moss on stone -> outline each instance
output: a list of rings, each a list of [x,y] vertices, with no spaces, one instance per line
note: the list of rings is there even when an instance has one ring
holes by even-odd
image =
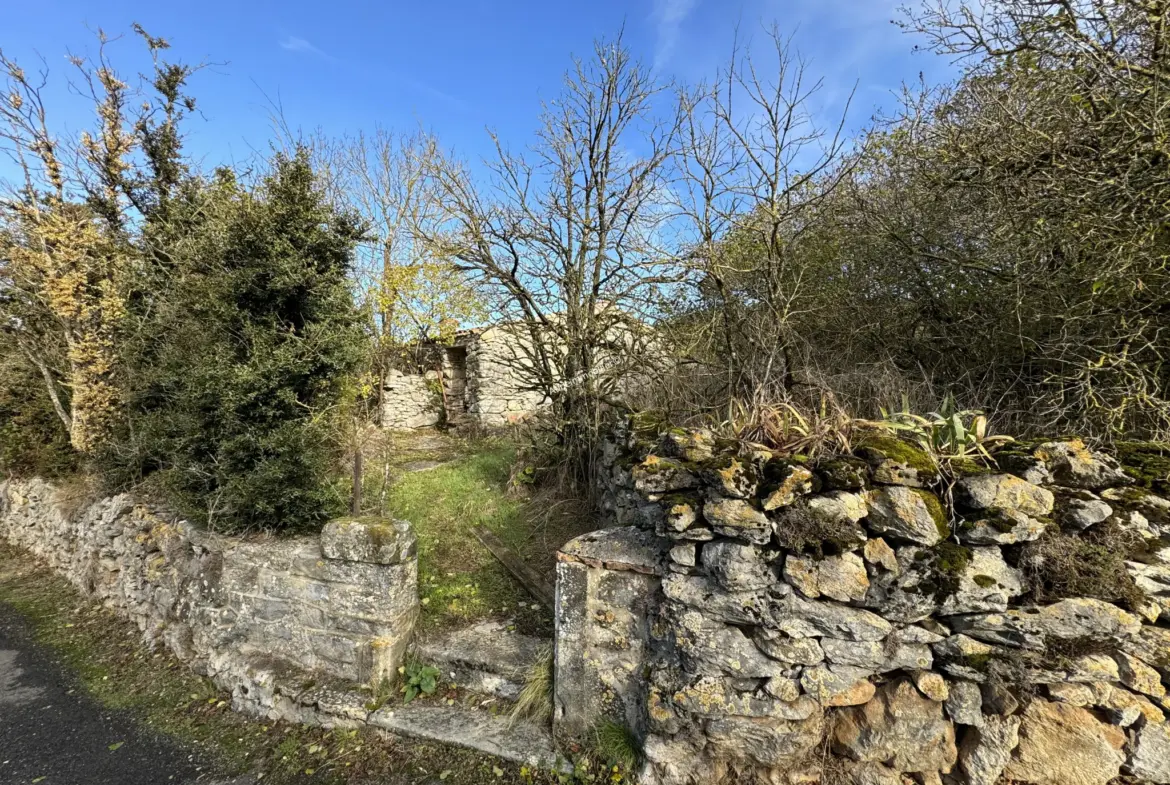
[[[959,591],[962,575],[970,565],[973,553],[970,548],[948,541],[944,541],[931,548],[920,551],[914,560],[925,563],[924,577],[917,586],[918,592],[933,597],[936,602],[942,602]]]
[[[973,513],[968,513],[958,521],[958,528],[962,531],[969,531],[973,529],[979,524],[983,524],[1000,533],[1009,533],[1019,524],[1007,515],[1000,507],[990,507],[985,510]]]
[[[919,447],[894,436],[873,432],[869,432],[862,436],[855,448],[855,452],[863,457],[892,460],[915,470],[922,476],[936,476],[938,469],[936,463],[926,451]]]
[[[968,457],[951,458],[947,463],[951,476],[958,477],[987,474],[992,473],[992,469],[984,463],[975,459]]]
[[[857,490],[866,487],[869,483],[869,465],[865,460],[852,456],[843,456],[818,463],[815,468],[818,474],[822,479],[824,486],[832,490]]]
[[[372,544],[376,549],[381,550],[387,547],[396,545],[398,541],[398,532],[392,525],[381,522],[377,523],[367,524],[367,531]]]
[[[933,550],[935,557],[935,568],[942,572],[952,575],[961,575],[970,564],[972,556],[972,550],[966,547],[949,541],[944,541],[935,546]]]
[[[670,427],[669,419],[665,413],[659,410],[650,409],[634,413],[629,416],[629,424],[632,432],[637,436],[643,438],[655,438],[667,431]]]
[[[944,540],[951,536],[951,529],[947,515],[940,501],[936,495],[928,491],[920,489],[910,489],[921,498],[933,520],[940,537]]]
[[[1170,494],[1170,443],[1152,442],[1120,442],[1114,445],[1115,454],[1123,469],[1136,480],[1137,484],[1156,493],[1164,495]]]
[[[993,659],[993,653],[989,652],[980,654],[971,654],[964,656],[961,660],[962,664],[980,673],[985,673],[989,668]]]
[[[701,506],[701,502],[698,495],[693,492],[673,492],[661,496],[658,501],[664,507],[669,508],[682,505]]]
[[[972,579],[979,587],[987,589],[996,585],[997,581],[992,577],[987,575],[977,574]]]

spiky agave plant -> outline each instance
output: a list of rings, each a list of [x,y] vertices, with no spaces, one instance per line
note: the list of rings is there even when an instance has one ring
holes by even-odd
[[[876,424],[882,428],[907,435],[936,459],[957,459],[977,456],[991,461],[990,448],[1013,441],[1012,437],[1001,435],[988,435],[988,419],[980,410],[959,410],[953,398],[948,392],[937,411],[929,413],[925,416],[912,413],[904,399],[902,412],[891,412],[881,409],[882,420]]]

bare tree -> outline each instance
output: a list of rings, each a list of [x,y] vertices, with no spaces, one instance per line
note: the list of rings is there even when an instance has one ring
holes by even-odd
[[[703,86],[683,98],[687,108],[679,185],[681,215],[693,226],[693,241],[684,257],[699,289],[699,318],[687,321],[694,351],[719,361],[720,395],[787,394],[798,382],[799,323],[816,309],[825,289],[810,256],[799,249],[802,237],[816,221],[819,208],[849,176],[855,157],[848,157],[844,126],[852,95],[835,123],[827,127],[814,116],[812,105],[824,82],[810,77],[807,63],[791,51],[790,42],[774,27],[768,31],[769,52],[762,62],[749,50],[734,46],[728,64],[713,84]]]
[[[436,137],[421,129],[405,135],[379,126],[372,133],[330,138],[319,132],[307,141],[332,202],[360,214],[369,229],[366,241],[359,245],[355,272],[372,342],[370,375],[378,411],[382,411],[382,383],[390,369],[400,365],[418,365],[426,359],[419,351],[427,339],[450,341],[457,326],[482,320],[486,314],[483,297],[471,281],[446,258],[435,255],[420,237],[441,222],[440,203],[431,173],[440,154]],[[283,135],[288,137],[287,128],[281,125]]]
[[[477,186],[466,164],[450,159],[437,160],[432,170],[444,222],[419,233],[436,255],[452,259],[496,296],[491,303],[496,314],[513,325],[517,339],[513,343],[524,383],[552,401],[562,441],[572,441],[592,428],[600,404],[611,403],[630,372],[652,360],[647,323],[657,315],[663,290],[677,279],[671,255],[661,247],[669,219],[668,167],[677,147],[681,116],[673,112],[660,119],[654,112],[669,93],[619,40],[598,43],[591,59],[575,61],[559,98],[545,105],[535,142],[527,153],[515,153],[493,134],[496,151],[487,184]]]

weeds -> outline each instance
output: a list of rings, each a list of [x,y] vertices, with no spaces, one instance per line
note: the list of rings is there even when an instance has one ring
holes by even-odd
[[[437,688],[440,671],[436,668],[412,659],[399,669],[403,677],[403,683],[400,689],[404,696],[403,703],[409,704],[420,695],[432,695]]]
[[[544,722],[551,719],[553,708],[554,674],[554,648],[550,645],[543,648],[529,670],[523,687],[511,712],[511,717],[513,722],[523,719],[527,719]]]
[[[637,738],[631,730],[624,725],[608,719],[597,726],[596,733],[597,750],[600,757],[611,765],[620,767],[629,773],[635,771],[640,762],[642,755],[641,746]]]
[[[500,439],[465,443],[437,434],[396,435],[394,445],[399,455],[376,455],[366,463],[372,504],[384,494],[376,489],[384,473],[391,476],[384,491],[386,515],[410,521],[418,539],[420,596],[422,604],[421,625],[426,629],[440,629],[490,617],[514,622],[525,632],[544,635],[551,630],[551,616],[538,605],[471,533],[474,526],[484,526],[544,575],[555,570],[555,550],[576,535],[595,527],[595,521],[576,500],[562,498],[547,490],[532,491],[526,499],[509,488],[517,451],[515,443]],[[403,471],[404,465],[442,462],[424,471]],[[389,471],[378,461],[394,461]]]
[[[1125,531],[1111,522],[1103,522],[1081,535],[1050,531],[1037,540],[1024,546],[1020,552],[1019,565],[1024,571],[1034,598],[1041,602],[1064,597],[1087,597],[1124,604],[1133,611],[1142,606],[1147,598],[1127,571],[1125,563],[1144,543],[1138,534]]]
[[[1012,441],[1011,437],[988,435],[988,421],[984,413],[974,410],[959,410],[952,396],[947,393],[938,410],[923,416],[912,413],[905,398],[901,412],[891,412],[881,408],[882,419],[876,424],[881,427],[909,437],[937,460],[980,458],[991,462],[990,449]]]

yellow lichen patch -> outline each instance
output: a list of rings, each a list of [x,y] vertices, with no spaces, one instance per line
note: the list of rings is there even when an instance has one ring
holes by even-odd
[[[727,483],[733,483],[739,475],[744,469],[743,464],[737,459],[733,457],[729,461],[728,465],[722,468],[717,471],[718,475]]]
[[[674,712],[665,705],[661,695],[657,690],[652,688],[648,700],[648,711],[652,720],[658,723],[664,723],[671,719],[675,716]]]

